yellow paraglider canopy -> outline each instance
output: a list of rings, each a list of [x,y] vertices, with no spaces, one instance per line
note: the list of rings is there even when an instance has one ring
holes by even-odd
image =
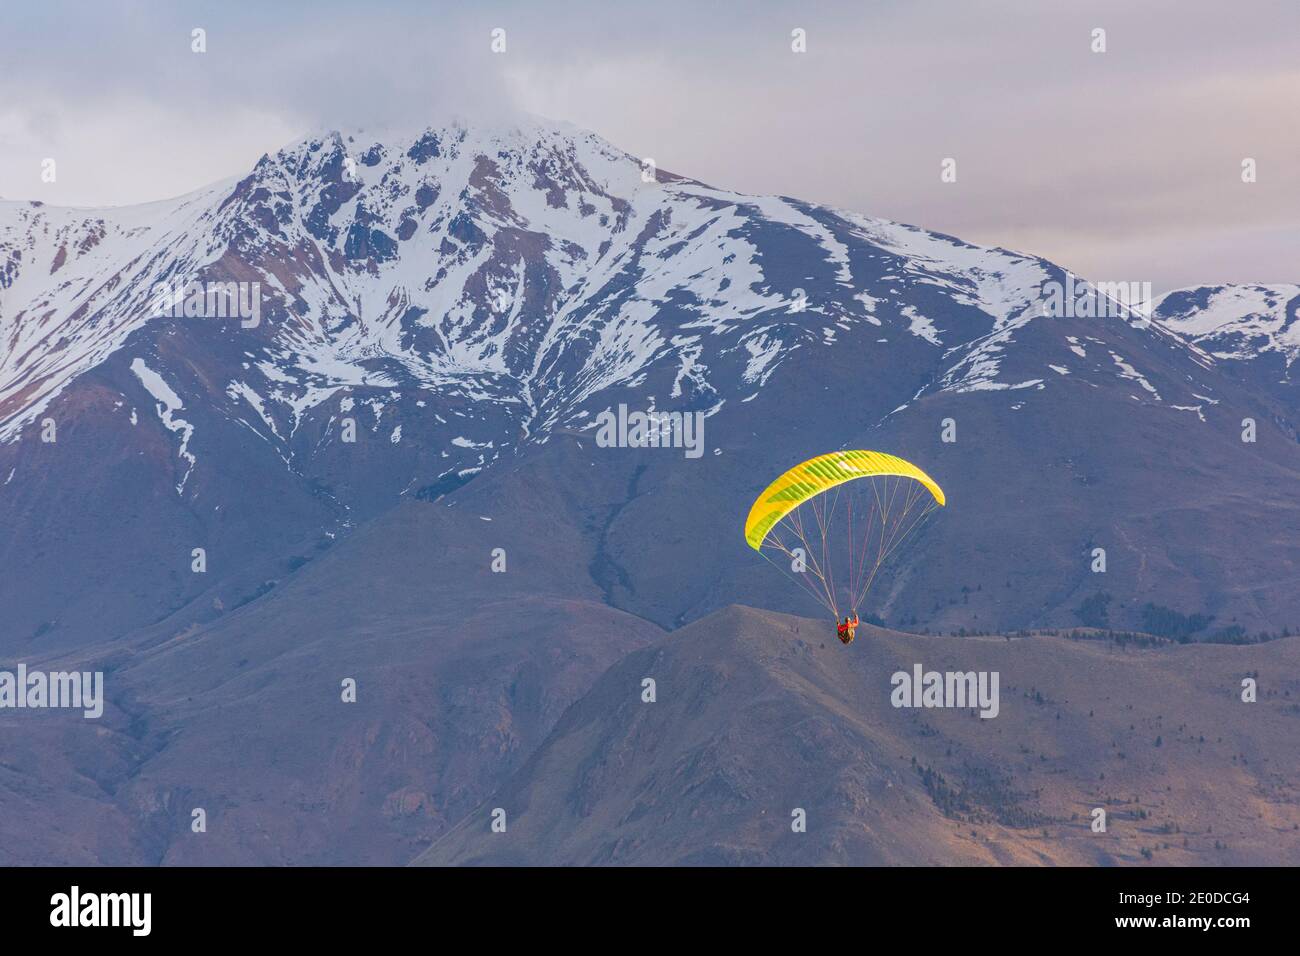
[[[760,550],[767,535],[776,524],[807,500],[845,482],[860,478],[876,476],[891,476],[914,479],[922,484],[940,506],[947,504],[944,493],[937,483],[918,467],[900,457],[868,450],[847,450],[817,456],[790,469],[770,484],[753,504],[745,524],[745,539],[752,549]]]

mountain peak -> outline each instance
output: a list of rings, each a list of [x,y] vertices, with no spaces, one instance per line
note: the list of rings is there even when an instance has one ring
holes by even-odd
[[[1300,285],[1292,283],[1200,286],[1174,290],[1161,297],[1156,307],[1156,314],[1164,325],[1192,341],[1219,359],[1240,360],[1253,358],[1272,353],[1283,357],[1288,368],[1300,354]]]

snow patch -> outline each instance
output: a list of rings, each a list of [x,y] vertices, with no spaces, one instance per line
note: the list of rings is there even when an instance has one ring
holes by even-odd
[[[175,416],[175,412],[184,409],[183,401],[167,384],[158,373],[148,367],[142,358],[136,357],[132,362],[130,368],[157,403],[156,409],[161,421],[166,428],[181,435],[181,442],[178,456],[188,462],[188,466],[181,480],[176,486],[177,494],[181,493],[196,463],[196,458],[187,450],[194,431],[193,426],[185,420]]]

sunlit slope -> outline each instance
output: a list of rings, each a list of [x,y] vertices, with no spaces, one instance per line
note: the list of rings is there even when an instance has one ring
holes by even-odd
[[[1141,650],[1055,638],[933,638],[863,627],[855,645],[844,649],[822,623],[734,606],[699,621],[617,664],[568,712],[536,754],[478,809],[419,858],[420,864],[1142,864],[1200,864],[1296,864],[1300,859],[1300,771],[1293,744],[1300,721],[1300,638],[1253,647],[1181,646]],[[896,709],[890,704],[892,674],[918,663],[927,670],[996,671],[1000,676],[1000,712],[987,720],[968,709]],[[1261,699],[1242,704],[1240,681],[1257,673]],[[1091,810],[1100,807],[1109,815],[1105,834],[1090,830]],[[792,832],[792,811],[806,811],[807,833]],[[506,832],[490,830],[495,807],[506,812]],[[657,701],[642,702],[642,680],[654,679]]]

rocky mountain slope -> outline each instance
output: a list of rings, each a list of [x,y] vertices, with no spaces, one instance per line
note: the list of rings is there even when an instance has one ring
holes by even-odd
[[[571,702],[621,656],[662,636],[660,628],[604,604],[582,564],[555,562],[552,554],[583,548],[577,528],[547,523],[569,505],[530,472],[450,507],[413,500],[369,523],[254,602],[177,633],[166,621],[126,638],[54,657],[24,656],[32,669],[104,670],[108,706],[99,721],[68,711],[1,710],[0,727],[9,742],[0,769],[0,825],[7,864],[244,865],[404,863],[455,822],[533,751]],[[490,528],[493,501],[539,515],[532,533],[509,547],[504,572],[495,572],[477,529]],[[193,810],[206,811],[207,831],[191,832]],[[354,682],[355,702],[345,701],[345,680]]]
[[[1300,637],[1252,647],[1170,646],[1143,649],[1044,636],[1021,639],[924,637],[869,627],[846,649],[823,622],[731,607],[693,623],[623,660],[567,711],[543,745],[482,804],[417,860],[421,865],[731,865],[1043,865],[1295,865],[1300,858],[1300,765],[1291,746],[1300,718]],[[1000,677],[997,716],[982,718],[977,707],[913,709],[893,707],[894,672],[912,674],[917,663],[926,671],[996,671]],[[1241,679],[1256,675],[1261,695],[1255,704],[1240,701]],[[1107,811],[1106,832],[1092,832],[1093,809]],[[492,812],[505,810],[505,832],[492,831]],[[655,680],[655,702],[642,699],[645,678]],[[796,809],[805,813],[806,832],[793,829]]]

